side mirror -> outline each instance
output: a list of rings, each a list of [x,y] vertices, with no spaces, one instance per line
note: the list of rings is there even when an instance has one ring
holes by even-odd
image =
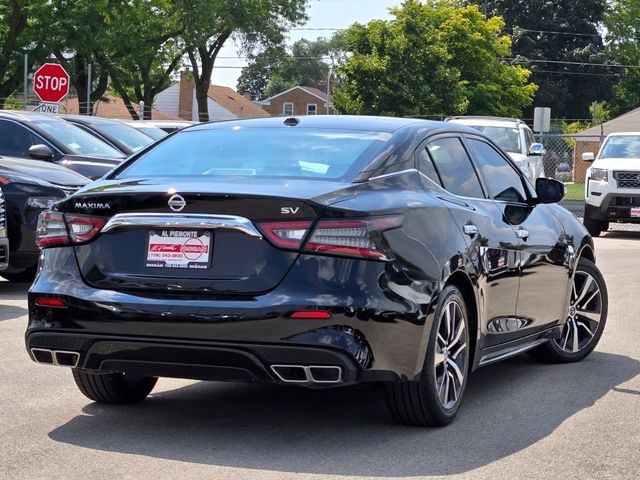
[[[593,162],[595,159],[594,153],[592,152],[584,152],[586,153],[582,153],[582,160],[586,162]]]
[[[566,188],[564,184],[557,180],[549,178],[538,178],[536,181],[536,192],[538,199],[538,203],[550,204],[559,202],[565,196]]]
[[[52,161],[54,157],[52,150],[47,146],[43,144],[32,145],[28,150],[28,153],[31,158],[38,160]]]
[[[528,154],[532,156],[541,156],[545,154],[546,152],[544,145],[540,143],[534,143],[530,146]]]

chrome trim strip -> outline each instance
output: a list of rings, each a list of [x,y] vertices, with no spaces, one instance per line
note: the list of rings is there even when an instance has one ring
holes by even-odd
[[[101,231],[103,233],[122,228],[147,228],[151,227],[164,228],[216,229],[237,231],[262,240],[262,235],[256,228],[249,219],[243,217],[230,215],[196,214],[177,214],[155,213],[124,213],[114,215],[104,226]]]
[[[402,174],[411,172],[415,172],[418,171],[414,168],[410,168],[412,169],[406,169],[401,171],[384,174],[373,177],[370,177],[367,181],[375,180],[389,177]]]

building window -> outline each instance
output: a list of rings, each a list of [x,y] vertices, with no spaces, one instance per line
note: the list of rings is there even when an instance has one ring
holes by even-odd
[[[294,115],[293,114],[294,104],[291,102],[285,102],[283,105],[283,115],[288,116]]]
[[[307,104],[307,115],[317,115],[317,104]]]

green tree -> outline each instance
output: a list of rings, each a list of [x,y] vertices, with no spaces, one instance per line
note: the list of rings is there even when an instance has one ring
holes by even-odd
[[[366,25],[355,24],[344,33],[351,55],[337,71],[342,83],[334,90],[333,101],[337,108],[344,113],[401,115],[433,115],[476,114],[518,116],[531,102],[537,86],[526,82],[530,72],[522,67],[503,64],[501,58],[510,56],[510,39],[499,34],[504,25],[500,18],[485,19],[476,6],[460,7],[458,2],[447,0],[431,0],[421,3],[417,0],[408,0],[399,8],[390,9],[394,19],[389,21],[375,20]]]
[[[93,103],[102,97],[107,90],[109,77],[109,67],[106,52],[108,45],[108,35],[112,25],[113,2],[106,0],[51,0],[50,28],[42,29],[46,44],[50,51],[70,75],[70,83],[77,93],[80,114],[91,114]],[[88,85],[89,73],[89,65],[91,65],[91,85]],[[90,105],[86,102],[89,87],[90,89]]]
[[[43,46],[43,38],[37,36],[37,32],[45,29],[45,22],[49,12],[49,6],[46,0],[7,0],[0,2],[0,108],[4,107],[6,99],[22,84],[24,67],[24,53],[29,54],[27,68],[30,70],[33,64],[44,59],[46,50]]]
[[[283,43],[287,29],[306,20],[306,12],[307,0],[182,0],[172,2],[182,12],[185,29],[182,36],[194,76],[195,93],[201,122],[209,120],[207,95],[215,62],[220,51],[230,37],[234,37],[240,44],[243,51],[248,52],[261,45],[267,48]]]
[[[342,34],[338,32],[328,38],[320,37],[314,41],[305,39],[301,39],[293,44],[289,52],[281,46],[266,50],[250,58],[248,66],[244,68],[239,79],[237,89],[241,92],[250,92],[253,98],[260,99],[271,96],[294,86],[298,85],[315,87],[326,82],[330,67],[334,68],[346,58],[346,43]]]
[[[611,10],[606,14],[604,23],[607,31],[607,47],[609,55],[621,65],[633,65],[634,67],[625,68],[618,82],[614,87],[615,95],[610,104],[613,115],[620,115],[640,106],[640,2],[632,0],[616,0],[611,3]]]
[[[110,47],[107,52],[110,57],[109,72],[114,90],[119,94],[133,119],[138,119],[137,105],[140,101],[144,102],[143,119],[150,119],[155,96],[170,85],[172,76],[181,64],[185,51],[180,35],[184,29],[181,22],[181,14],[174,7],[174,2],[166,0],[129,0],[118,5],[113,12],[113,27],[110,31],[107,43]]]
[[[532,70],[531,80],[539,86],[534,102],[536,106],[551,106],[554,117],[575,119],[589,117],[589,106],[594,101],[611,99],[614,70],[588,64],[602,64],[611,63],[605,51],[599,28],[607,7],[607,0],[472,0],[465,3],[477,4],[489,15],[502,16],[512,37],[514,63],[526,65]],[[531,118],[533,113],[530,108],[526,114]]]

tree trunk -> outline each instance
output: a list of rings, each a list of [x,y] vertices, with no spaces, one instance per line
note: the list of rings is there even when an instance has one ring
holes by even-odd
[[[209,45],[202,45],[195,48],[191,48],[187,50],[188,55],[192,66],[194,80],[196,99],[198,110],[198,117],[200,122],[209,122],[208,101],[208,90],[211,83],[212,70],[217,56],[224,44],[231,34],[230,30],[221,34],[214,42]]]

